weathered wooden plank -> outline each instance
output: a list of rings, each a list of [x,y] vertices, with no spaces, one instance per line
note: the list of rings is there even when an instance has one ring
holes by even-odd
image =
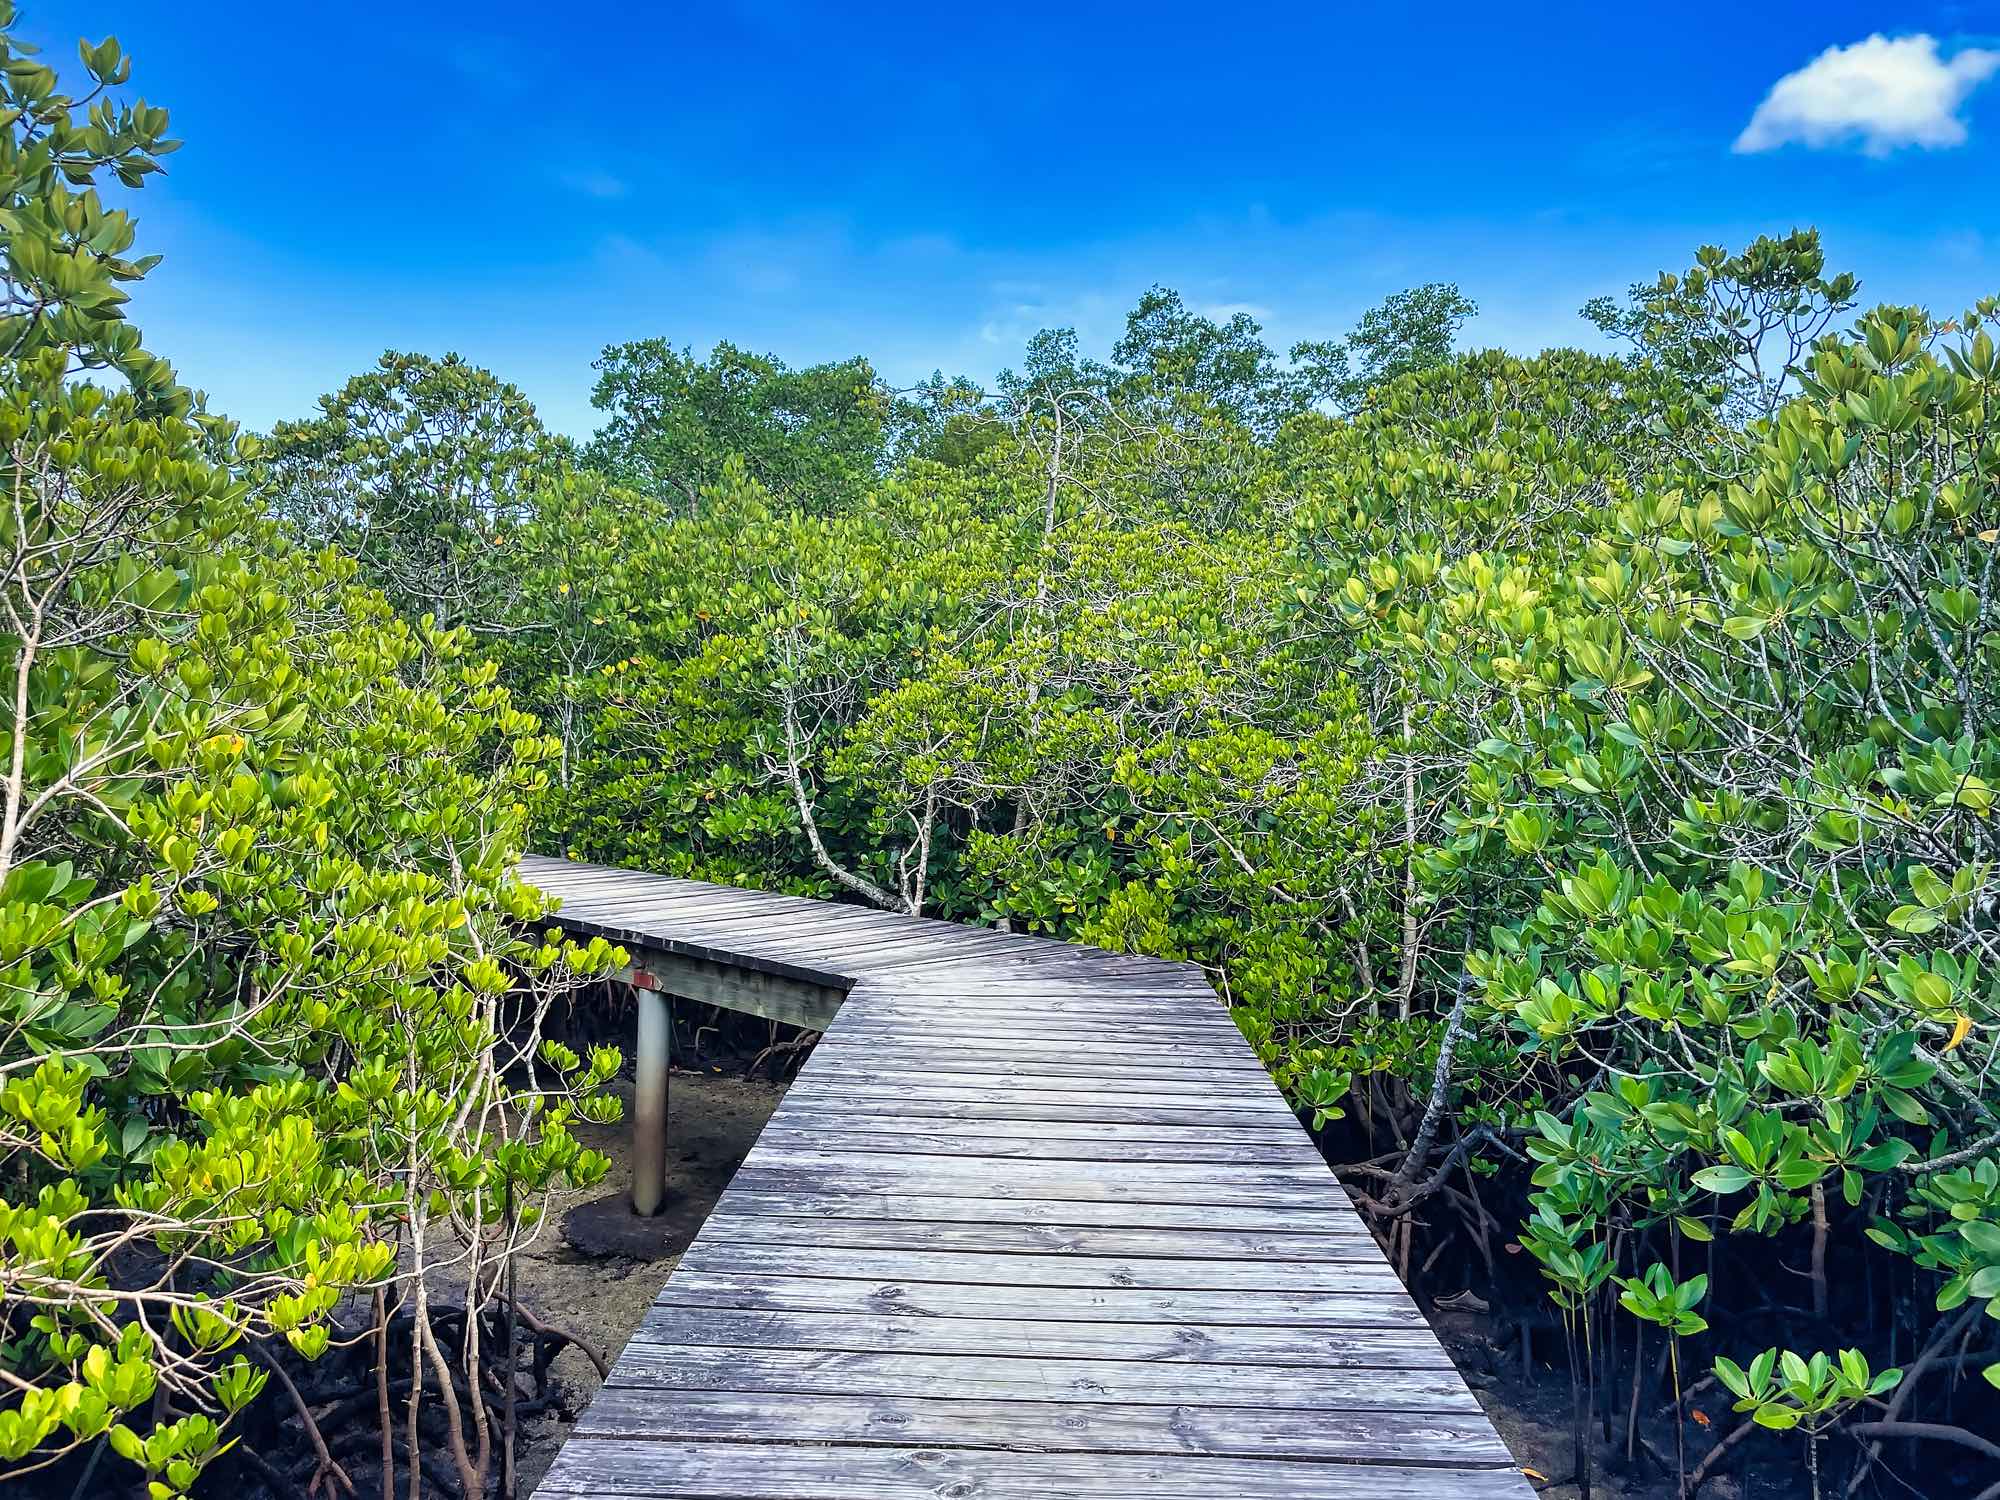
[[[933,922],[886,914],[876,921],[858,923],[837,919],[827,927],[833,934],[831,941],[837,951],[863,955],[880,949],[892,953],[921,950],[933,953],[956,952],[972,957],[989,956],[1001,961],[1019,956],[1015,942],[1009,934],[975,925]],[[846,909],[821,907],[822,912],[844,913]]]
[[[661,873],[639,871],[546,855],[526,854],[520,864],[522,878],[551,894],[557,894],[564,890],[590,888],[614,879],[626,881],[643,880],[663,890],[694,883]]]
[[[873,1019],[944,1022],[1032,1017],[1087,1019],[1115,1026],[1173,1019],[1190,1024],[1211,1024],[1220,1032],[1236,1031],[1227,1011],[1218,1001],[1141,982],[1116,984],[1098,978],[1061,989],[1049,987],[1034,995],[1003,984],[988,992],[932,993],[911,986],[906,977],[895,980],[905,987],[891,992],[889,978],[870,980],[873,992],[867,1014]]]
[[[879,915],[890,920],[906,920],[862,906],[848,906],[745,886],[712,884],[663,875],[529,855],[522,862],[522,875],[533,885],[548,894],[576,904],[566,915],[585,908],[597,910],[621,904],[667,915],[683,915],[689,910],[735,908],[772,918],[835,912],[865,920]]]
[[[814,968],[846,973],[838,963],[826,961],[824,951],[831,936],[842,930],[837,922],[800,924],[787,928],[762,917],[742,917],[719,914],[658,925],[663,940],[688,946],[719,947],[745,955],[776,954],[798,961],[801,957]],[[620,926],[635,925],[647,930],[657,924],[612,910],[606,913],[607,925]]]
[[[758,1245],[696,1239],[680,1262],[689,1271],[728,1275],[792,1276],[1023,1287],[1064,1287],[1344,1293],[1403,1293],[1394,1272],[1380,1261],[1286,1262],[1268,1258],[1245,1260],[1047,1255],[1023,1252],[881,1250],[777,1244]]]
[[[1373,1500],[1520,1500],[1532,1493],[1514,1470],[1424,1468],[1397,1462],[1366,1464],[1199,1456],[1186,1453],[1165,1456],[853,1445],[825,1446],[746,1442],[659,1442],[605,1438],[566,1446],[538,1490],[538,1495],[615,1495],[633,1500],[1037,1500]]]
[[[696,1242],[849,1246],[867,1249],[953,1250],[1088,1256],[1184,1257],[1194,1259],[1265,1259],[1282,1262],[1351,1261],[1380,1264],[1381,1254],[1374,1238],[1359,1227],[1315,1233],[1272,1233],[1200,1228],[1097,1228],[1015,1223],[959,1224],[920,1220],[800,1219],[752,1214],[733,1207],[731,1212],[704,1225]]]
[[[953,1017],[946,1011],[926,1023],[899,1023],[894,1027],[882,1027],[860,1006],[849,1017],[854,1044],[916,1052],[945,1051],[1005,1056],[1017,1047],[1016,1060],[1073,1048],[1105,1053],[1126,1047],[1147,1051],[1205,1052],[1234,1061],[1256,1058],[1235,1027],[1164,1015],[1153,1021],[1112,1024],[1062,1017],[1006,1022]]]
[[[1239,1166],[1202,1162],[1120,1162],[1115,1173],[1107,1172],[1103,1160],[1085,1163],[1010,1158],[881,1153],[842,1156],[775,1142],[741,1169],[817,1178],[824,1189],[871,1191],[931,1191],[912,1184],[936,1184],[959,1196],[971,1191],[1017,1196],[1063,1198],[1083,1196],[1100,1201],[1106,1196],[1143,1196],[1146,1191],[1170,1189],[1194,1191],[1235,1188],[1290,1193],[1296,1203],[1310,1203],[1316,1194],[1326,1194],[1329,1206],[1335,1206],[1321,1168],[1306,1162],[1262,1163]],[[1129,1194],[1112,1190],[1110,1180],[1136,1190]],[[1185,1200],[1235,1202],[1230,1196]]]
[[[855,1055],[854,1049],[822,1052],[812,1060],[810,1077],[815,1085],[839,1087],[851,1082],[896,1087],[919,1083],[932,1088],[961,1088],[974,1091],[1003,1090],[1010,1094],[1071,1094],[1081,1089],[1093,1094],[1108,1090],[1119,1096],[1165,1096],[1177,1099],[1243,1100],[1264,1108],[1281,1103],[1266,1081],[1185,1070],[1155,1072],[1077,1067],[1055,1072],[1030,1071],[1026,1066],[1012,1072],[996,1069],[962,1070],[946,1065],[928,1066],[896,1056]]]
[[[726,891],[687,887],[661,895],[640,887],[600,885],[566,891],[559,917],[660,924],[666,930],[678,930],[689,922],[721,914],[753,915],[767,922],[788,910],[770,893],[733,888]]]
[[[1035,1105],[1134,1109],[1143,1107],[1163,1111],[1178,1109],[1230,1110],[1244,1115],[1289,1117],[1292,1111],[1275,1092],[1262,1096],[1167,1086],[1144,1090],[1120,1089],[1107,1104],[1104,1091],[1081,1087],[1042,1087],[1012,1082],[1002,1085],[904,1083],[889,1076],[875,1082],[843,1079],[823,1082],[807,1068],[792,1087],[804,1097],[813,1099],[881,1097],[976,1104]]]
[[[818,936],[836,944],[851,945],[862,940],[922,942],[925,934],[910,929],[905,919],[796,898],[775,898],[765,893],[736,892],[724,900],[704,900],[682,897],[666,904],[641,896],[578,899],[573,906],[568,900],[557,912],[558,921],[597,921],[650,928],[678,938],[701,940],[722,936],[745,945]],[[942,936],[979,934],[980,929],[946,927]]]
[[[1159,998],[1174,996],[1216,1010],[1223,1006],[1199,969],[1046,940],[998,934],[1009,942],[1008,952],[987,962],[938,977],[939,986],[954,999],[1000,1007],[1019,999],[1031,1004],[1042,999],[1088,994],[1101,997],[1113,991]],[[882,983],[892,999],[906,1001],[920,997],[929,987],[916,980],[889,976]]]
[[[1023,1059],[1075,1049],[1087,1056],[1128,1047],[1145,1054],[1176,1055],[1208,1054],[1237,1063],[1257,1060],[1232,1027],[1227,1032],[1204,1024],[1190,1025],[1169,1021],[1124,1025],[1110,1031],[1100,1026],[1081,1028],[1059,1021],[1003,1027],[988,1023],[936,1018],[920,1029],[904,1025],[892,1030],[872,1026],[862,1006],[847,1011],[840,1033],[849,1045],[922,1051],[947,1050],[966,1056],[1007,1056],[1017,1047]]]
[[[1034,1400],[969,1401],[918,1397],[685,1389],[666,1403],[655,1392],[619,1384],[603,1387],[579,1423],[580,1434],[682,1440],[726,1438],[748,1431],[780,1432],[795,1443],[892,1443],[934,1447],[1057,1448],[1071,1453],[1228,1456],[1430,1463],[1454,1469],[1500,1467],[1510,1459],[1483,1415],[1351,1408],[1330,1422],[1323,1413],[1282,1408],[1173,1406]]]
[[[772,1119],[766,1130],[771,1134],[854,1133],[916,1138],[942,1147],[947,1141],[952,1148],[1017,1139],[1040,1143],[1079,1143],[1095,1148],[1095,1160],[1119,1159],[1117,1148],[1128,1144],[1159,1143],[1234,1146],[1281,1151],[1308,1161],[1318,1157],[1305,1133],[1292,1121],[1265,1121],[1221,1127],[1179,1124],[991,1119],[965,1125],[961,1131],[941,1131],[933,1119],[846,1109],[815,1111],[787,1106]]]
[[[968,1184],[979,1190],[1026,1192],[1030,1196],[1052,1196],[1036,1190],[1047,1184],[1067,1190],[1087,1184],[1098,1187],[1109,1176],[1102,1161],[1082,1165],[1063,1161],[1045,1162],[1010,1158],[878,1153],[846,1156],[773,1143],[756,1151],[757,1169],[819,1174],[831,1187],[851,1181],[859,1183],[948,1182],[961,1191]],[[1324,1189],[1326,1176],[1319,1164],[1300,1162],[1231,1166],[1215,1163],[1121,1162],[1115,1178],[1138,1189],[1243,1187],[1310,1194]]]
[[[672,936],[689,942],[711,942],[724,937],[741,943],[750,951],[799,949],[814,964],[849,972],[858,965],[874,970],[917,959],[932,961],[945,957],[973,958],[992,949],[996,939],[972,929],[947,929],[947,937],[903,935],[893,928],[874,934],[853,931],[850,925],[832,916],[780,925],[757,918],[752,932],[739,934],[747,919],[723,912],[672,924]]]
[[[935,1035],[943,1031],[996,1032],[1010,1036],[1063,1034],[1093,1030],[1106,1039],[1156,1032],[1194,1033],[1197,1038],[1241,1044],[1242,1036],[1230,1014],[1220,1006],[1175,996],[1149,993],[1143,997],[1126,997],[1117,1014],[1106,1014],[1107,991],[1097,985],[1060,996],[1022,998],[1007,1005],[980,1003],[967,998],[907,992],[909,1000],[922,1002],[907,1008],[890,1008],[891,1001],[881,993],[886,978],[872,974],[864,976],[871,1004],[856,1011],[854,1025]],[[909,975],[887,976],[903,982]]]
[[[841,1045],[822,1048],[809,1064],[814,1085],[901,1088],[907,1083],[979,1093],[997,1089],[1008,1094],[1142,1094],[1188,1100],[1214,1100],[1232,1105],[1247,1099],[1253,1107],[1279,1103],[1285,1115],[1292,1112],[1268,1086],[1241,1074],[1232,1078],[1192,1068],[1119,1068],[1113,1064],[1025,1064],[1019,1068],[966,1068],[945,1061],[907,1060],[901,1056],[873,1056],[840,1038]]]
[[[975,1137],[936,1133],[899,1133],[830,1128],[817,1123],[782,1120],[765,1129],[760,1142],[766,1146],[844,1154],[874,1153],[996,1157],[1102,1163],[1107,1155],[1104,1143],[1061,1138]],[[1185,1132],[1180,1140],[1130,1139],[1118,1142],[1115,1154],[1120,1161],[1169,1161],[1226,1164],[1293,1164],[1307,1161],[1305,1145],[1280,1139],[1274,1144],[1230,1140],[1227,1136]]]
[[[1224,1017],[1208,1018],[1169,1007],[1150,1008],[1140,1020],[1129,1014],[1122,1020],[1075,1010],[1041,1015],[964,1015],[953,1013],[951,1002],[941,1000],[927,1019],[875,1015],[871,1005],[856,1007],[847,1018],[852,1034],[879,1048],[923,1050],[951,1049],[963,1040],[971,1050],[1007,1052],[998,1042],[1029,1049],[1049,1050],[1072,1045],[1108,1050],[1121,1046],[1166,1047],[1190,1045],[1232,1058],[1254,1055],[1233,1022]]]
[[[935,1026],[924,1036],[884,1034],[857,1023],[841,1027],[838,1050],[844,1062],[859,1063],[869,1059],[893,1060],[897,1065],[946,1066],[960,1071],[1001,1070],[1035,1071],[1039,1063],[1065,1068],[1141,1069],[1178,1073],[1193,1071],[1219,1079],[1270,1086],[1270,1077],[1249,1047],[1210,1037],[1083,1034],[1066,1035],[1039,1028],[1017,1039],[988,1037],[960,1031],[947,1023]]]
[[[815,1219],[901,1220],[946,1223],[1012,1223],[1069,1227],[1134,1228],[1173,1227],[1239,1230],[1260,1233],[1335,1233],[1358,1222],[1342,1196],[1303,1205],[1297,1193],[1266,1204],[1162,1205],[1149,1201],[973,1196],[903,1190],[867,1191],[848,1183],[831,1192],[823,1179],[805,1185],[791,1179],[774,1182],[748,1179],[740,1170],[716,1210]]]
[[[667,1303],[761,1310],[868,1312],[884,1316],[1004,1318],[1051,1322],[1206,1324],[1223,1323],[1329,1327],[1424,1328],[1422,1316],[1403,1291],[1364,1291],[1336,1294],[1260,1291],[1249,1292],[1108,1288],[1002,1286],[698,1272],[690,1268],[677,1270],[660,1296]]]
[[[1296,1127],[1296,1118],[1288,1113],[1198,1104],[1150,1105],[1121,1102],[1066,1103],[1009,1097],[979,1100],[948,1094],[938,1097],[914,1097],[890,1088],[806,1091],[796,1082],[783,1107],[822,1116],[865,1115],[920,1119],[972,1121],[989,1120],[1158,1125],[1189,1128],[1282,1130]]]
[[[985,1061],[1015,1063],[1039,1060],[1118,1060],[1140,1063],[1263,1072],[1262,1066],[1246,1048],[1239,1051],[1220,1046],[1213,1032],[1136,1033],[1122,1030],[1115,1035],[1053,1033],[1047,1026],[1024,1027],[1012,1032],[997,1034],[956,1023],[934,1022],[926,1027],[881,1027],[871,1022],[861,1006],[842,1023],[840,1035],[844,1046],[895,1050],[899,1056],[948,1056],[968,1064]]]
[[[843,1159],[837,1172],[752,1154],[734,1180],[745,1188],[780,1193],[812,1193],[856,1199],[869,1195],[902,1194],[968,1198],[1001,1204],[1024,1200],[1151,1205],[1155,1221],[1173,1216],[1163,1211],[1178,1206],[1289,1208],[1310,1200],[1310,1190],[1293,1180],[1241,1182],[1235,1173],[1190,1181],[1139,1177],[1140,1169],[1163,1170],[1175,1164],[1136,1164],[1114,1173],[1060,1175],[1049,1171],[1034,1175],[1001,1173],[1000,1167],[1033,1167],[1041,1164],[994,1161],[983,1175],[957,1175],[916,1166],[895,1172],[858,1157]],[[1342,1202],[1328,1194],[1322,1202],[1330,1210]]]
[[[717,1390],[936,1398],[985,1401],[1054,1400],[1095,1404],[1257,1406],[1328,1414],[1347,1409],[1477,1414],[1481,1407],[1453,1371],[1350,1367],[1312,1370],[1253,1363],[1200,1365],[1129,1359],[887,1353],[788,1347],[663,1344],[635,1339],[621,1359],[614,1385],[637,1391]]]
[[[1224,1007],[1199,969],[1178,967],[1150,959],[1113,954],[1097,949],[1000,934],[1010,945],[1006,954],[936,979],[938,987],[956,1001],[1002,1008],[1017,1001],[1032,1004],[1047,998],[1102,997],[1113,992],[1158,999],[1172,998],[1218,1011]],[[921,998],[931,986],[910,978],[889,976],[882,981],[887,998],[904,1003]]]
[[[1413,1370],[1435,1372],[1457,1382],[1454,1367],[1427,1327],[1337,1328],[1227,1324],[1147,1324],[892,1317],[869,1313],[751,1310],[661,1302],[646,1310],[633,1343],[753,1345],[793,1349],[964,1356],[1107,1359],[1147,1362],[1167,1370],[1247,1364],[1308,1372],[1297,1377],[1308,1384],[1328,1369]]]
[[[868,976],[874,1000],[870,1014],[899,1019],[918,1019],[928,1006],[932,1018],[962,1014],[975,1018],[1061,1013],[1057,1008],[1102,1012],[1111,1001],[1130,1002],[1121,1024],[1176,1018],[1229,1023],[1229,1011],[1209,989],[1166,979],[1102,976],[1083,971],[1061,977],[1039,975],[1035,969],[981,983],[970,982],[969,976],[995,966],[981,963],[976,969],[969,965],[930,975],[886,974]]]

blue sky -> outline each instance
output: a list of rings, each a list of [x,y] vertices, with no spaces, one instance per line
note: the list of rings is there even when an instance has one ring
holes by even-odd
[[[19,30],[64,65],[78,35],[116,33],[135,59],[133,89],[170,108],[186,146],[140,197],[141,247],[166,259],[135,297],[134,320],[214,405],[256,428],[299,413],[387,347],[463,353],[523,387],[555,428],[587,434],[592,360],[603,343],[658,334],[702,350],[722,338],[799,363],[863,353],[899,383],[940,369],[990,378],[1038,327],[1068,324],[1101,353],[1146,285],[1165,281],[1199,308],[1253,311],[1275,344],[1340,333],[1384,294],[1430,279],[1455,279],[1483,308],[1466,337],[1523,350],[1591,338],[1574,311],[1586,297],[1686,263],[1694,246],[1815,223],[1870,297],[1958,308],[2000,284],[2000,2],[1737,4],[1720,23],[1680,5],[967,6],[731,4],[575,8],[424,0],[395,7],[23,0]]]

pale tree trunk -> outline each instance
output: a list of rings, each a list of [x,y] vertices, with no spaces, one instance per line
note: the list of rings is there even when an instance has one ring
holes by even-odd
[[[786,757],[782,769],[793,796],[809,845],[819,866],[839,884],[886,910],[908,911],[907,903],[894,893],[840,864],[825,845],[814,815],[801,764],[796,710],[792,687],[787,683],[783,689],[782,715]]]
[[[1417,780],[1412,738],[1412,717],[1407,701],[1402,710],[1403,763],[1402,782],[1404,863],[1401,926],[1402,952],[1397,1001],[1398,1017],[1404,1021],[1411,1018],[1419,967],[1420,932],[1417,907],[1417,875],[1414,858],[1417,842]]]
[[[0,813],[0,881],[4,881],[14,862],[19,826],[25,801],[26,782],[25,771],[30,680],[39,645],[40,613],[37,609],[20,645],[13,695],[10,751],[5,786],[4,813]]]

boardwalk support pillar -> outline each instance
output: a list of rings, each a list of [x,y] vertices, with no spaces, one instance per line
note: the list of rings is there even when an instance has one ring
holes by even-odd
[[[632,1207],[637,1216],[649,1217],[659,1212],[664,1194],[671,1043],[669,998],[659,990],[635,983],[638,1012],[632,1147]]]

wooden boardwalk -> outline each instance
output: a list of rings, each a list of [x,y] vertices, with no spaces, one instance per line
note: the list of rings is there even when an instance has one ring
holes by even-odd
[[[810,1009],[813,993],[847,994],[816,1049],[582,1418],[537,1494],[742,1500],[1106,1500],[1371,1500],[1527,1497],[1526,1482],[1281,1096],[1196,968],[920,918],[534,858],[525,876],[564,902],[559,922],[621,941],[645,962],[694,964],[703,984],[737,972]]]

